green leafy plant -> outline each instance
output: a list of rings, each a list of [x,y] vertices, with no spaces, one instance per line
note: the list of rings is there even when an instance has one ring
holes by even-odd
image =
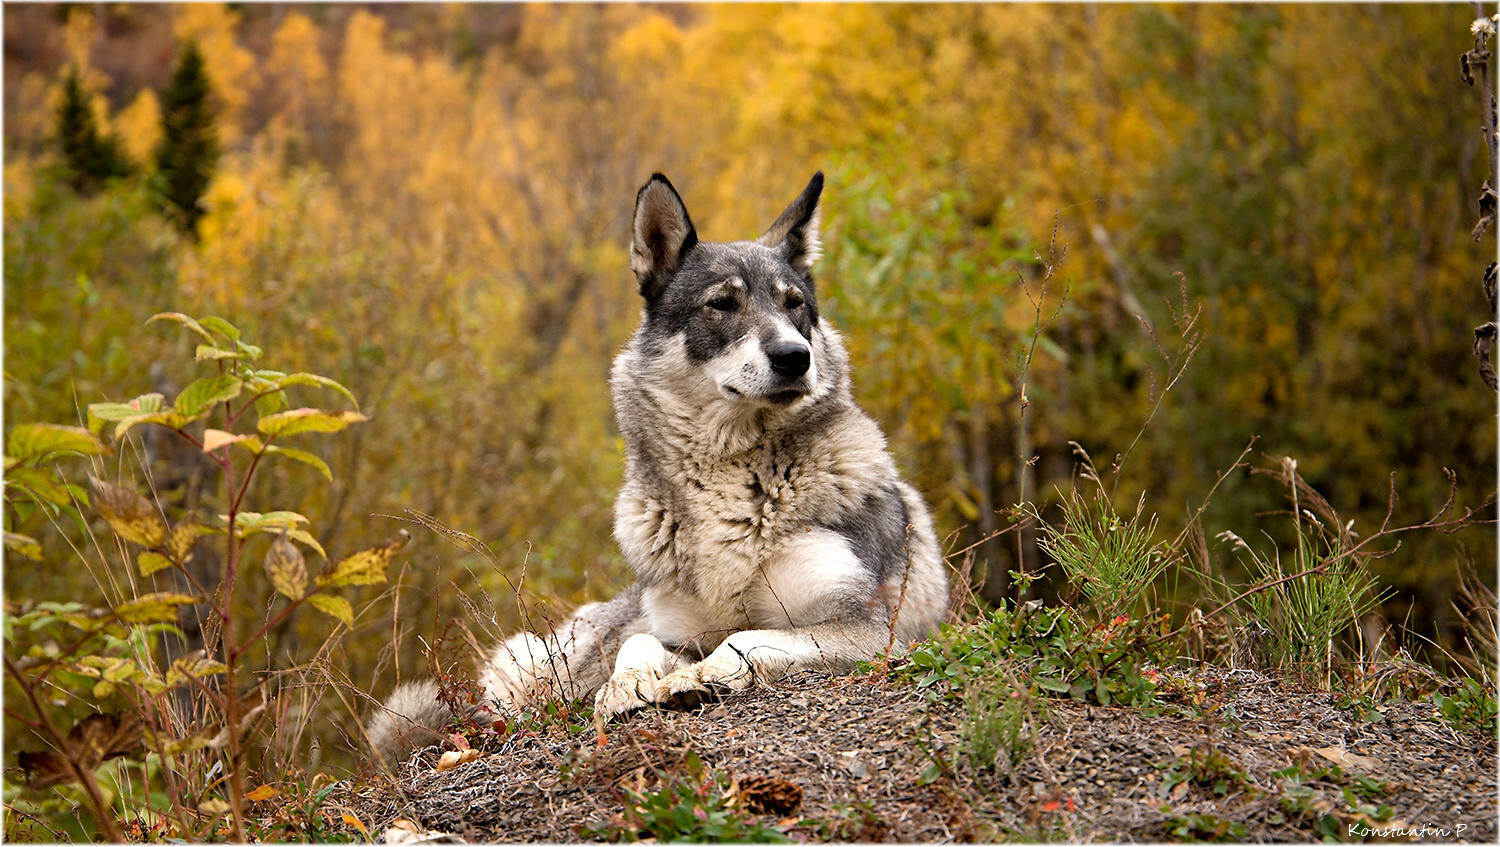
[[[1387,782],[1360,775],[1348,776],[1339,765],[1333,763],[1314,765],[1310,756],[1305,755],[1285,768],[1274,772],[1271,776],[1280,792],[1279,812],[1272,817],[1271,822],[1307,826],[1324,840],[1332,842],[1345,840],[1349,824],[1357,821],[1373,827],[1391,819],[1393,812],[1390,806],[1377,802],[1391,791]]]
[[[1226,842],[1247,840],[1249,833],[1248,829],[1243,823],[1207,813],[1191,813],[1181,816],[1170,816],[1166,822],[1167,832],[1179,838],[1192,841]]]
[[[849,803],[834,803],[826,816],[799,821],[798,828],[811,828],[820,840],[865,843],[883,842],[890,833],[890,824],[878,815],[868,800]]]
[[[1253,784],[1248,774],[1217,747],[1208,743],[1202,743],[1190,750],[1170,765],[1163,777],[1160,793],[1165,797],[1179,799],[1188,787],[1196,786],[1207,790],[1217,797],[1222,797],[1234,791],[1250,789]]]
[[[997,771],[1014,779],[1015,769],[1034,748],[1037,730],[1036,722],[1045,712],[1044,700],[1033,698],[1030,691],[1013,679],[997,675],[970,680],[964,693],[964,713],[959,725],[958,751],[973,772]]]
[[[7,441],[7,520],[29,509],[78,516],[83,505],[99,513],[116,537],[113,549],[134,560],[126,585],[148,586],[159,572],[172,572],[192,592],[131,590],[131,596],[100,609],[77,603],[43,603],[7,611],[4,621],[6,679],[22,696],[7,701],[6,715],[28,727],[52,749],[21,755],[33,789],[75,784],[106,838],[121,840],[111,796],[95,772],[112,759],[155,760],[168,766],[141,770],[143,780],[165,783],[157,804],[170,810],[184,836],[212,834],[227,815],[230,836],[245,838],[247,757],[252,734],[267,718],[273,701],[263,684],[245,680],[250,650],[303,606],[310,606],[348,627],[354,623],[353,605],[335,589],[385,582],[385,568],[409,538],[404,530],[383,544],[331,561],[301,514],[285,510],[258,512],[246,508],[252,480],[267,458],[287,459],[312,466],[331,481],[330,467],[314,452],[277,443],[301,434],[337,432],[365,419],[347,388],[323,376],[259,368],[260,348],[243,340],[238,329],[222,318],[163,313],[151,319],[179,323],[200,337],[193,359],[214,372],[186,385],[170,403],[161,393],[144,394],[125,403],[94,403],[87,408],[88,429],[31,424],[15,427]],[[134,429],[154,426],[187,443],[216,467],[222,478],[224,513],[207,522],[190,513],[169,521],[158,504],[135,490],[91,475],[89,493],[65,481],[56,462],[66,457],[110,454]],[[205,603],[214,631],[201,649],[163,664],[157,653],[163,635],[176,635],[180,608]],[[268,582],[278,597],[263,621],[245,623],[247,603],[235,597],[245,582],[247,549],[262,534],[270,539],[261,562]],[[356,406],[352,411],[289,407],[287,390],[297,385],[332,390]],[[214,575],[190,566],[200,536],[222,536],[221,571]],[[202,713],[187,720],[168,695],[185,688]],[[28,555],[42,555],[37,540],[7,532],[6,545]],[[222,778],[189,779],[189,772],[211,773],[208,759],[220,759]],[[310,570],[303,547],[324,559],[323,567]],[[65,709],[56,706],[58,692],[68,692]],[[29,705],[29,715],[10,704]],[[115,704],[108,712],[93,704]],[[112,426],[108,444],[100,438]]]
[[[1480,731],[1493,735],[1500,726],[1497,716],[1497,703],[1494,689],[1482,682],[1471,678],[1462,678],[1451,683],[1446,694],[1441,690],[1434,692],[1429,696],[1441,719],[1456,729],[1463,731]]]
[[[1061,527],[1043,523],[1039,545],[1063,570],[1072,585],[1081,586],[1084,595],[1099,616],[1105,619],[1136,610],[1145,591],[1169,564],[1164,547],[1153,540],[1157,524],[1156,517],[1143,518],[1144,493],[1135,513],[1127,518],[1119,516],[1101,488],[1091,502],[1075,489],[1064,505]]]
[[[581,828],[581,834],[616,842],[630,842],[651,838],[665,842],[791,843],[783,832],[749,821],[737,807],[731,792],[734,780],[724,771],[707,769],[695,752],[688,752],[682,772],[652,771],[650,786],[643,774],[633,786],[621,786],[623,811],[604,821],[586,824]]]
[[[942,624],[936,637],[920,645],[890,667],[892,674],[912,681],[936,698],[953,697],[968,681],[991,673],[998,668],[1009,668],[1019,680],[1055,695],[1065,695],[1084,703],[1146,705],[1153,701],[1157,673],[1151,666],[1159,662],[1157,635],[1162,619],[1121,616],[1095,625],[1084,621],[1078,613],[1066,607],[1044,607],[1038,600],[1015,607],[1002,605],[963,625]]]

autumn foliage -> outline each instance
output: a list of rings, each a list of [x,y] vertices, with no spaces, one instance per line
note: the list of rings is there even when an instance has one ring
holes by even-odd
[[[419,534],[392,577],[400,591],[354,590],[353,636],[338,646],[349,678],[368,690],[422,667],[418,640],[472,597],[501,630],[518,624],[514,584],[528,603],[598,599],[630,579],[611,539],[611,502],[623,468],[605,383],[609,362],[638,319],[625,248],[633,191],[655,170],[671,175],[707,239],[752,238],[815,169],[828,172],[820,302],[850,342],[858,400],[883,424],[897,457],[961,549],[1011,525],[1021,498],[1057,514],[1076,468],[1073,441],[1095,457],[1120,503],[1144,502],[1175,530],[1253,436],[1257,454],[1297,456],[1299,473],[1362,532],[1373,532],[1392,508],[1399,525],[1418,524],[1443,507],[1454,470],[1458,502],[1493,517],[1496,400],[1473,364],[1471,327],[1486,320],[1478,283],[1496,242],[1473,242],[1474,191],[1492,166],[1477,127],[1480,97],[1460,79],[1457,57],[1474,44],[1469,6],[806,5],[588,6],[115,5],[8,7],[5,114],[5,371],[7,420],[80,424],[80,409],[136,396],[149,370],[184,385],[182,337],[141,330],[155,312],[221,315],[297,369],[331,376],[357,396],[370,422],[308,448],[334,482],[306,461],[265,466],[252,492],[295,503],[332,555],[393,533],[408,507],[484,540],[505,570]],[[1393,593],[1383,612],[1412,636],[1452,643],[1457,562],[1496,560],[1491,528],[1412,537],[1372,567]],[[185,43],[200,49],[222,155],[190,216],[198,239],[180,236],[158,210],[172,69]],[[73,72],[101,137],[117,137],[139,172],[80,198],[59,177],[51,121]],[[1284,507],[1279,489],[1241,474],[1224,482],[1204,518],[1206,532],[1258,533],[1263,512]],[[73,569],[6,568],[10,601],[130,591]],[[1006,572],[1048,562],[1033,533],[1009,533],[978,547],[988,597],[1010,593]],[[272,669],[317,653],[314,615],[277,625],[255,660]],[[172,472],[145,447],[106,460],[110,471]],[[21,529],[66,549],[39,520]],[[1282,545],[1294,544],[1283,523],[1264,526]],[[193,508],[223,511],[208,493]]]

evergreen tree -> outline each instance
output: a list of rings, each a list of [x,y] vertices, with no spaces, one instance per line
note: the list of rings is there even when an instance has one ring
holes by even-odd
[[[67,174],[67,180],[74,190],[83,193],[95,191],[107,178],[127,176],[132,169],[123,152],[123,145],[118,135],[100,136],[94,114],[77,66],[71,65],[63,83],[63,99],[56,112],[56,139]]]
[[[197,224],[203,213],[200,200],[208,185],[220,153],[214,122],[215,110],[211,101],[212,93],[202,54],[194,42],[185,43],[170,84],[162,96],[162,138],[155,151],[156,164],[162,179],[162,202],[167,213],[175,219],[182,230],[195,236]]]

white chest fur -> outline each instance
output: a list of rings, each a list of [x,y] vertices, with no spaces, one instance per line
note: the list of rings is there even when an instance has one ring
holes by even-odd
[[[665,585],[648,587],[642,596],[649,630],[670,646],[690,644],[706,654],[732,632],[749,629],[786,629],[816,625],[847,614],[874,600],[877,587],[873,573],[861,565],[843,536],[826,528],[809,528],[784,536],[776,547],[759,562],[737,593],[726,597],[722,589],[730,586],[714,584],[696,591]],[[722,596],[729,602],[715,602]]]
[[[671,625],[677,635],[695,638],[711,631],[802,626],[836,617],[875,587],[842,535],[828,529],[880,488],[893,472],[879,430],[861,413],[851,408],[835,431],[839,437],[767,437],[750,450],[728,457],[667,450],[655,457],[653,474],[630,474],[616,504],[616,537],[646,589],[648,611],[655,602],[660,625]]]

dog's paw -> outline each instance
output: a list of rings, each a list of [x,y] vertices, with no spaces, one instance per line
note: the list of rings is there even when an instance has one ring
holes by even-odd
[[[656,684],[655,695],[656,702],[663,707],[685,709],[695,708],[713,696],[708,686],[703,683],[695,665],[679,670],[664,677]]]
[[[604,722],[627,715],[655,703],[658,680],[656,674],[648,669],[631,669],[615,673],[595,694],[595,722]]]
[[[682,708],[693,708],[721,693],[747,690],[754,685],[754,674],[750,666],[736,651],[720,649],[700,662],[665,676],[656,686],[656,700],[659,704]]]

